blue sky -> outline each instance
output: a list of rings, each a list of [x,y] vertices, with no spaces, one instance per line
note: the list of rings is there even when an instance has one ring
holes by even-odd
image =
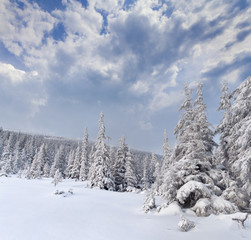
[[[221,116],[217,111],[222,81],[227,81],[231,91],[250,75],[251,63],[251,0],[211,0],[191,1],[181,0],[177,1],[151,0],[126,1],[122,0],[52,0],[0,0],[0,125],[4,128],[74,138],[81,138],[85,127],[88,128],[90,139],[95,140],[97,135],[99,114],[104,110],[107,135],[111,137],[110,143],[116,146],[121,135],[125,135],[128,147],[161,153],[163,141],[163,132],[166,127],[171,144],[175,144],[174,128],[180,116],[178,109],[183,99],[183,85],[188,82],[193,88],[200,79],[204,84],[204,98],[208,108],[208,117],[213,126],[218,124]]]

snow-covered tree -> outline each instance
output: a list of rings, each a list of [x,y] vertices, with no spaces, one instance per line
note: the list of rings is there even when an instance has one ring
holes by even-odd
[[[53,177],[54,177],[56,171],[59,170],[62,175],[63,175],[65,168],[65,154],[63,145],[59,145],[61,146],[57,149],[53,164],[52,165],[50,172],[50,176]]]
[[[143,176],[142,181],[143,189],[145,190],[149,189],[151,185],[150,180],[151,176],[150,178],[150,170],[149,165],[150,161],[148,156],[145,156],[143,164]]]
[[[192,93],[191,89],[186,84],[184,87],[185,95],[185,99],[179,110],[183,110],[184,111],[182,116],[177,125],[174,132],[179,143],[175,146],[173,157],[174,160],[177,161],[187,155],[190,150],[194,135],[194,124],[193,126],[194,120],[194,115],[192,99],[191,93]]]
[[[229,135],[229,141],[230,143],[228,151],[229,162],[231,166],[231,171],[236,180],[238,185],[244,189],[248,194],[250,199],[251,195],[251,77],[249,77],[232,93],[233,102],[231,107],[232,117],[232,127]]]
[[[217,149],[216,164],[223,164],[228,170],[229,168],[229,158],[228,153],[230,141],[229,136],[232,126],[232,116],[231,107],[230,94],[228,94],[228,87],[226,82],[225,81],[222,85],[221,90],[222,94],[220,102],[220,107],[219,105],[218,111],[224,111],[224,113],[222,119],[220,123],[217,127],[215,132],[220,134],[220,143]]]
[[[127,191],[131,191],[136,187],[137,181],[135,174],[134,165],[134,161],[131,153],[129,149],[128,150],[126,154],[125,163],[125,186]]]
[[[77,180],[78,180],[80,176],[80,172],[81,162],[80,164],[81,158],[81,148],[82,147],[78,146],[75,153],[75,157],[72,169],[71,170],[71,177]]]
[[[80,177],[81,180],[84,181],[88,179],[88,175],[90,166],[89,164],[88,147],[88,132],[86,128],[85,131],[82,145],[81,160]]]
[[[206,106],[203,101],[203,95],[202,91],[203,85],[200,81],[198,84],[197,93],[197,99],[195,100],[194,107],[194,121],[193,125],[194,125],[193,129],[194,133],[194,140],[195,138],[198,145],[198,149],[196,151],[197,156],[205,161],[212,163],[213,155],[212,150],[213,152],[213,147],[217,146],[213,139],[215,133],[211,130],[211,126],[207,119],[206,110]]]
[[[70,152],[69,156],[68,157],[67,167],[65,173],[65,175],[69,178],[73,178],[72,174],[72,170],[74,165],[75,155],[75,151],[72,149]]]
[[[104,114],[102,113],[100,114],[99,127],[99,131],[97,139],[95,145],[95,151],[93,155],[93,164],[90,178],[91,186],[92,187],[97,187],[101,189],[110,190],[114,190],[114,182],[112,178],[111,171],[109,167],[109,153],[106,146],[105,141],[106,136],[105,133],[104,118]]]
[[[45,144],[42,144],[39,150],[35,155],[31,166],[30,173],[32,178],[41,178],[43,175],[44,174],[43,169],[46,162],[48,162],[48,159],[47,154],[45,148]]]
[[[52,183],[54,183],[54,187],[55,186],[60,182],[62,181],[62,175],[59,169],[57,169],[54,175],[54,177]]]
[[[214,169],[212,169],[212,150],[214,146],[214,143],[212,139],[212,132],[209,127],[205,113],[206,109],[203,102],[202,91],[202,86],[200,83],[197,91],[198,97],[196,100],[193,108],[191,93],[186,85],[185,88],[186,98],[180,109],[185,110],[180,121],[179,121],[175,131],[178,142],[172,157],[172,163],[167,170],[164,179],[163,195],[169,204],[170,203],[177,200],[182,207],[193,207],[200,198],[207,198],[211,199],[211,197],[221,195],[225,186],[220,183],[220,179],[222,179],[221,172]]]
[[[117,151],[116,158],[114,166],[114,177],[115,189],[118,191],[124,191],[125,189],[125,183],[126,161],[126,155],[128,151],[128,148],[125,142],[125,138],[123,135],[120,140],[120,145]]]

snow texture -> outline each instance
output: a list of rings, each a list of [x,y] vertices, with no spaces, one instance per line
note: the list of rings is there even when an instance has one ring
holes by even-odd
[[[153,240],[162,240],[166,239],[173,240],[177,239],[198,240],[226,239],[233,240],[250,239],[251,233],[251,217],[245,221],[245,230],[236,221],[231,218],[244,218],[245,214],[239,213],[228,215],[211,215],[206,218],[199,218],[190,213],[183,213],[184,217],[196,223],[196,228],[188,232],[181,232],[177,225],[180,220],[180,215],[177,211],[177,204],[170,205],[169,213],[173,212],[174,214],[169,214],[163,210],[159,213],[155,212],[143,213],[141,208],[145,195],[126,192],[122,193],[93,189],[84,188],[87,182],[77,182],[72,179],[65,180],[55,187],[51,183],[52,179],[38,179],[30,180],[13,177],[0,177],[0,240],[43,240],[47,239],[60,240],[77,240],[81,239],[96,240]],[[57,189],[66,192],[71,188],[74,193],[67,196],[51,194]],[[159,205],[159,198],[156,198],[156,205]]]

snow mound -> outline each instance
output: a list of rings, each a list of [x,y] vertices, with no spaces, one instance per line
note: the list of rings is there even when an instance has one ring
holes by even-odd
[[[168,204],[170,205],[164,204],[156,210],[162,215],[169,215],[171,216],[180,215],[182,214],[182,210],[178,203],[176,202],[172,202],[174,203]]]
[[[211,197],[211,193],[210,191],[203,183],[195,181],[190,181],[185,184],[178,190],[176,198],[181,205],[186,208],[193,207],[200,198],[209,198]]]

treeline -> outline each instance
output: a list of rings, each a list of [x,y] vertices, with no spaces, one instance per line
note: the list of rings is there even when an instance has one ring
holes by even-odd
[[[17,174],[25,177],[29,179],[38,179],[44,177],[54,177],[58,169],[63,178],[69,178],[82,181],[92,179],[92,186],[119,191],[132,190],[136,188],[142,189],[145,186],[149,186],[154,180],[152,172],[148,172],[148,176],[144,170],[150,166],[155,165],[155,161],[160,161],[161,156],[135,150],[130,151],[125,141],[125,137],[121,138],[119,147],[108,146],[105,142],[107,138],[105,134],[104,121],[104,116],[101,112],[100,121],[100,127],[103,132],[98,134],[97,143],[89,142],[87,128],[81,141],[67,139],[58,137],[54,137],[17,132],[0,129],[0,167],[1,175]],[[96,175],[102,172],[103,176]],[[100,182],[96,181],[101,177]],[[108,186],[108,182],[112,183]]]

